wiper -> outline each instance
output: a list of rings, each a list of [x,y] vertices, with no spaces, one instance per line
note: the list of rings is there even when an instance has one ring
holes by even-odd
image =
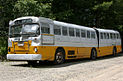
[[[21,34],[14,33],[16,34],[11,34],[8,36],[12,37],[16,37]]]
[[[32,33],[22,33],[19,35],[30,35],[34,33]]]

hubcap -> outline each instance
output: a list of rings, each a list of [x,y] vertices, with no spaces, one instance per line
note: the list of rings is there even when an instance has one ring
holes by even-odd
[[[115,57],[116,55],[116,50],[113,50],[113,53]]]
[[[58,52],[56,55],[56,59],[58,63],[61,63],[63,60],[63,56],[62,52]]]
[[[92,55],[92,56],[95,60],[96,57],[96,54],[95,50],[93,50]]]

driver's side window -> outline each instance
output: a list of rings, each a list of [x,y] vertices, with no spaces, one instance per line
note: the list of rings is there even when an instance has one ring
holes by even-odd
[[[49,24],[45,23],[41,23],[41,32],[43,33],[50,34],[50,28]]]

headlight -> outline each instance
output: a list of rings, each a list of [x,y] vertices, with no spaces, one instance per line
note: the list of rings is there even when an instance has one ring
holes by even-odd
[[[34,50],[36,52],[39,50],[35,47]]]

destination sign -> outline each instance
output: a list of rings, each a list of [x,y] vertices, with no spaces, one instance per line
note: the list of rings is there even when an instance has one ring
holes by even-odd
[[[28,23],[32,23],[32,19],[21,19],[23,20],[19,20],[15,21],[15,25]]]

